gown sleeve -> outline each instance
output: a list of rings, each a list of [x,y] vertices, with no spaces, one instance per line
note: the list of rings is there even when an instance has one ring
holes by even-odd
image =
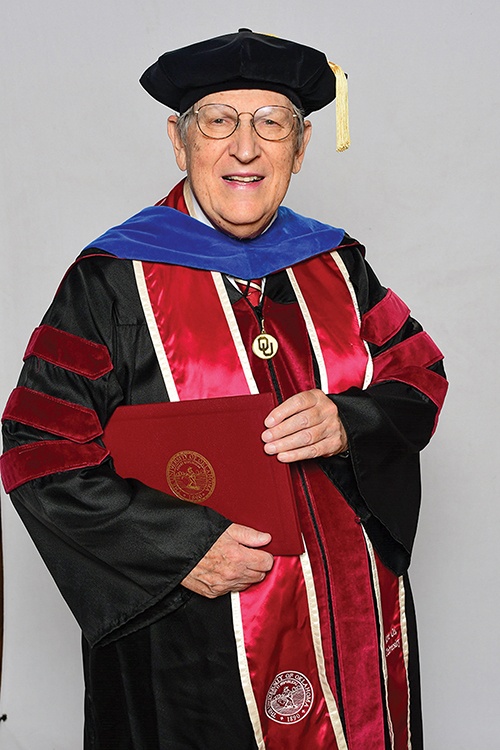
[[[231,522],[208,508],[188,503],[117,475],[101,439],[102,429],[117,405],[167,400],[136,291],[131,263],[107,257],[89,257],[77,262],[68,272],[39,328],[35,331],[29,343],[19,383],[10,398],[3,417],[4,453],[2,460],[2,478],[14,504],[63,595],[91,645],[107,643],[151,623],[180,606],[191,594],[179,584]]]
[[[360,307],[362,336],[367,343],[373,362],[373,375],[370,385],[364,389],[353,387],[342,393],[328,395],[337,406],[348,438],[350,460],[356,487],[350,493],[352,502],[383,561],[399,575],[408,568],[417,525],[421,491],[419,453],[428,443],[435,429],[439,412],[446,393],[447,385],[440,351],[418,322],[411,317],[409,309],[395,293],[382,286],[359,250],[346,248],[339,250],[349,272]],[[341,456],[324,462],[323,469],[332,477],[349,473],[341,469],[346,462]]]

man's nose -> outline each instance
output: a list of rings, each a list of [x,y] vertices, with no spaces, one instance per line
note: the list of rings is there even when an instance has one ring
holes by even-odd
[[[260,154],[261,145],[260,140],[253,126],[251,113],[244,113],[243,118],[240,114],[239,124],[230,138],[229,150],[230,154],[234,156],[241,162],[250,162]]]

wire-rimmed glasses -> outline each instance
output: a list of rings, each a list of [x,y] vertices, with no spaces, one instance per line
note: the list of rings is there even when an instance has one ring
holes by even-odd
[[[275,105],[263,106],[252,112],[239,112],[230,105],[214,103],[210,103],[201,106],[195,112],[197,125],[202,134],[213,139],[225,139],[232,135],[240,125],[240,118],[242,114],[250,115],[253,128],[259,137],[268,141],[281,141],[288,137],[293,129],[295,120],[297,116],[292,110],[285,106]]]

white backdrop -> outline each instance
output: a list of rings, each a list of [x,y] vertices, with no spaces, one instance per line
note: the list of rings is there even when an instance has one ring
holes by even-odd
[[[367,245],[369,258],[384,283],[399,292],[447,355],[451,389],[439,432],[424,454],[424,501],[412,570],[421,638],[426,750],[498,750],[500,743],[498,617],[498,572],[497,431],[498,413],[496,378],[499,367],[496,294],[498,290],[499,125],[498,36],[500,5],[497,0],[393,0],[336,2],[332,0],[253,0],[245,6],[225,0],[192,0],[188,5],[154,0],[18,0],[4,8],[0,35],[0,69],[2,73],[0,237],[1,245],[1,404],[15,385],[27,339],[49,303],[62,274],[82,246],[104,230],[164,195],[179,176],[164,136],[167,111],[147,96],[136,79],[163,51],[245,26],[319,47],[350,73],[352,149],[343,155],[334,153],[334,107],[313,116],[314,134],[302,173],[295,178],[286,203],[296,210],[342,227]],[[6,608],[6,635],[0,713],[9,716],[0,726],[1,750],[76,750],[81,747],[82,685],[77,628],[7,499],[3,496]]]

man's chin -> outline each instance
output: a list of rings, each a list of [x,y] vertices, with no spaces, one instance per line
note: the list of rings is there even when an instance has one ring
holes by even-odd
[[[258,221],[249,223],[244,221],[238,222],[230,221],[223,219],[214,219],[209,217],[211,222],[216,229],[236,239],[242,240],[255,238],[265,231],[270,224],[273,217],[266,217]]]

